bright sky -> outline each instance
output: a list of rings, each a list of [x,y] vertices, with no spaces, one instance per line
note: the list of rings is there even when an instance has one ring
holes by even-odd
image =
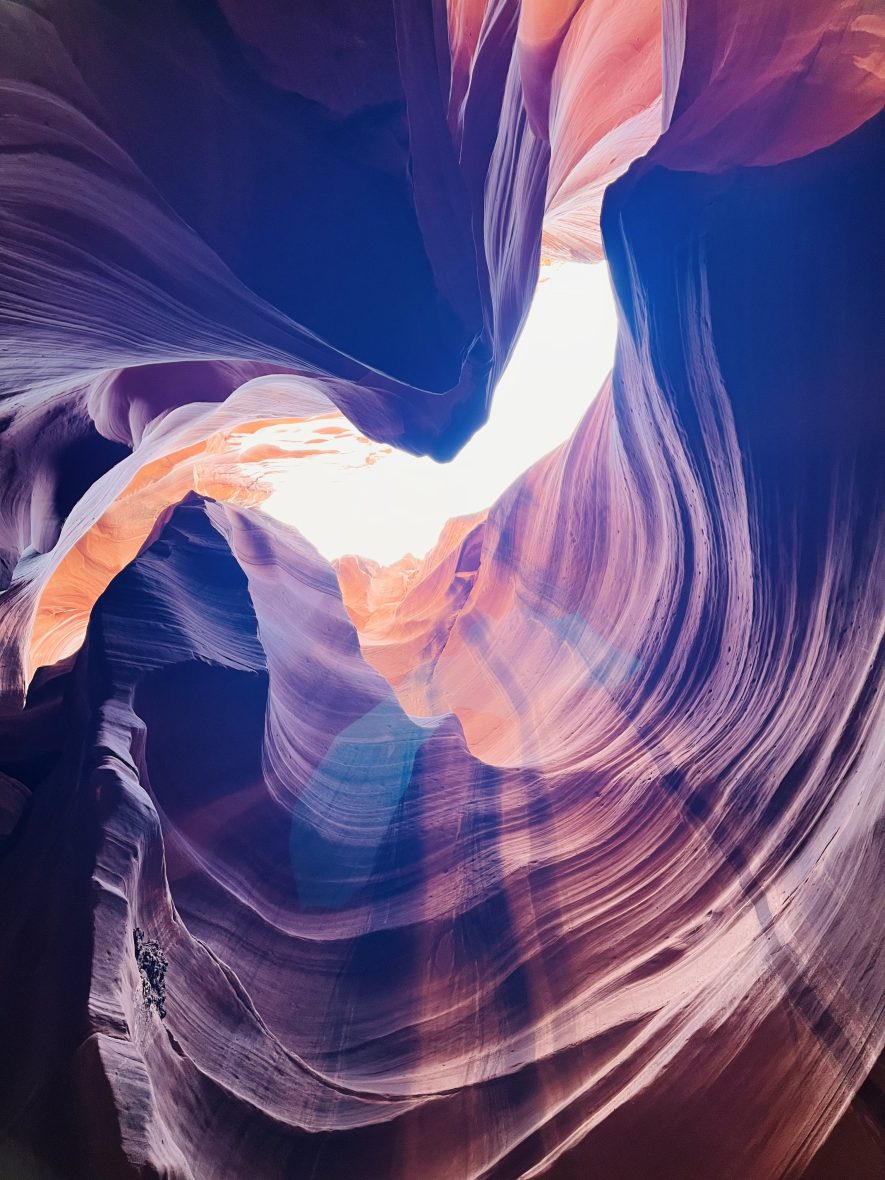
[[[275,477],[277,489],[262,507],[270,514],[297,527],[328,560],[353,552],[387,564],[408,553],[422,557],[435,543],[446,520],[489,507],[524,470],[570,436],[612,368],[617,323],[606,264],[558,263],[544,267],[524,329],[496,390],[488,422],[453,460],[444,464],[366,442],[341,418],[348,435],[334,444],[337,454],[313,455],[307,460],[292,459]]]

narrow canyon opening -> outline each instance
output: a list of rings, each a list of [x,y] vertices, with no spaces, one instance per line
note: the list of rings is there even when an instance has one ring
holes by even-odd
[[[614,299],[606,264],[544,261],[529,312],[496,393],[487,422],[450,463],[443,463],[368,441],[338,412],[299,424],[299,441],[311,457],[308,463],[299,456],[273,464],[269,477],[275,490],[261,506],[265,512],[295,527],[330,561],[354,554],[386,566],[408,556],[420,559],[436,544],[447,521],[486,511],[516,479],[541,458],[569,438],[591,404],[613,364],[617,323]],[[254,439],[255,445],[291,440],[293,426],[270,425]]]

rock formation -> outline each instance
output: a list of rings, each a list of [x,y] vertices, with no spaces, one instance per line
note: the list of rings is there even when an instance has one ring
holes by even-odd
[[[0,711],[0,1176],[56,1178],[598,1180],[873,1180],[885,1167],[882,718],[883,528],[884,22],[878,0],[522,0],[304,0],[156,0],[151,5],[0,0],[0,394],[2,707]],[[609,261],[621,319],[615,369],[574,436],[520,479],[485,515],[451,522],[427,558],[383,569],[356,557],[331,566],[296,532],[261,512],[274,462],[310,462],[310,432],[339,410],[370,438],[446,459],[480,426],[530,302],[540,254]]]

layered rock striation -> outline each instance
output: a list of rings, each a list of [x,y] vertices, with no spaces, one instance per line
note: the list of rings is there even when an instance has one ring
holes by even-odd
[[[745,3],[398,3],[70,5],[1,4],[2,407],[0,814],[1,1173],[9,1176],[460,1180],[877,1177],[883,1168],[882,747],[882,281],[885,160],[883,21],[874,2]],[[609,261],[621,319],[615,369],[573,437],[520,478],[486,514],[451,522],[428,557],[386,568],[352,557],[332,568],[298,533],[261,512],[275,462],[307,462],[336,409],[373,439],[446,458],[480,425],[529,303],[540,253]],[[267,446],[265,428],[275,423],[303,441]]]

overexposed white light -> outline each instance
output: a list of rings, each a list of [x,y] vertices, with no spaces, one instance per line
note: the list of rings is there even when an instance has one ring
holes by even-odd
[[[489,420],[452,461],[444,464],[367,442],[342,419],[338,420],[348,436],[339,435],[333,453],[285,463],[274,477],[275,490],[262,507],[270,514],[295,526],[330,560],[352,552],[388,565],[408,553],[421,557],[433,547],[446,520],[488,508],[521,473],[571,435],[609,373],[615,352],[616,316],[606,265],[568,262],[548,264],[543,270],[524,328],[495,393]]]

